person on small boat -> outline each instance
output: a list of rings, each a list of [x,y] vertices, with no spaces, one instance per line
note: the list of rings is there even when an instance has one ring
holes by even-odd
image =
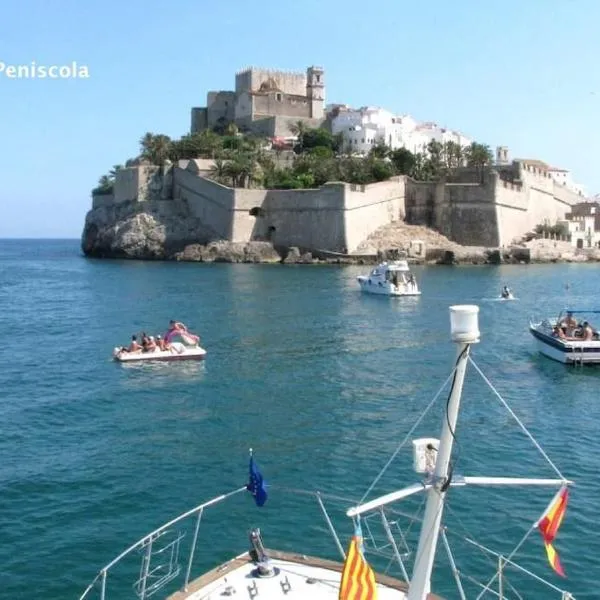
[[[159,350],[161,351],[165,351],[170,349],[171,347],[169,343],[164,340],[162,336],[159,333],[156,337],[156,344]]]
[[[505,285],[502,290],[501,294],[502,298],[506,299],[511,297],[511,293],[512,295],[510,288],[506,285]]]
[[[153,352],[157,349],[157,345],[153,336],[149,336],[145,349],[146,352]]]
[[[567,337],[573,337],[575,330],[577,327],[577,322],[575,318],[574,319],[573,314],[570,310],[563,319],[562,318],[558,325],[564,328]]]
[[[143,347],[137,342],[137,335],[132,335],[130,344],[127,348],[123,347],[119,350],[119,353],[138,353],[143,351]]]
[[[182,323],[174,320],[169,320],[169,328],[164,337],[166,343],[170,343],[172,339],[178,335],[184,334],[185,337],[191,340],[197,344],[199,341],[200,337],[189,332],[186,326]]]
[[[557,325],[553,327],[553,336],[564,340],[568,338],[567,337],[562,327],[561,327]]]
[[[589,341],[593,340],[594,332],[590,324],[586,321],[584,321],[583,324],[582,332],[582,336],[584,341]]]

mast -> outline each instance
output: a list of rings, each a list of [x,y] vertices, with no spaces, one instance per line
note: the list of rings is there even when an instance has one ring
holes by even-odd
[[[451,338],[458,346],[456,368],[447,409],[442,428],[431,489],[427,492],[428,496],[412,577],[409,587],[408,600],[425,600],[430,590],[430,582],[439,534],[446,493],[449,483],[448,478],[451,473],[449,468],[460,403],[470,344],[478,342],[480,335],[478,323],[479,307],[474,305],[456,305],[450,307]]]

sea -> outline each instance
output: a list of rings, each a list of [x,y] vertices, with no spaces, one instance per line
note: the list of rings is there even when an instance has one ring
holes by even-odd
[[[465,536],[506,558],[529,531],[513,560],[549,581],[556,589],[546,587],[509,565],[505,567],[504,598],[559,599],[563,589],[580,599],[599,599],[600,539],[598,535],[600,487],[600,367],[570,368],[537,354],[528,329],[530,318],[555,315],[564,308],[599,310],[600,268],[594,264],[414,267],[423,294],[417,298],[388,298],[361,294],[355,278],[369,266],[204,264],[85,259],[76,240],[0,240],[0,317],[4,334],[0,352],[0,563],[2,575],[0,598],[78,599],[103,566],[151,530],[201,503],[247,484],[250,448],[267,485],[268,501],[260,508],[246,491],[203,512],[191,577],[247,550],[249,529],[260,526],[265,546],[340,560],[340,553],[313,493],[319,490],[343,548],[347,546],[354,527],[344,510],[364,498],[370,499],[421,480],[412,467],[412,438],[439,437],[457,349],[450,340],[449,307],[456,304],[478,304],[482,340],[470,352],[492,388],[472,365],[468,366],[453,458],[453,481],[465,476],[563,477],[573,480],[566,515],[554,543],[567,578],[558,577],[550,568],[536,523],[557,489],[452,486],[444,516],[448,542],[467,596],[474,599],[500,559],[465,541]],[[181,585],[196,521],[174,525],[164,538],[131,553],[107,575],[106,598],[136,599],[144,556],[151,556],[153,598],[163,598]],[[205,362],[125,365],[111,361],[112,350],[140,332],[163,334],[170,319],[178,319],[200,336],[207,353]],[[398,550],[410,574],[425,497],[419,493],[386,509]],[[366,550],[376,571],[401,576],[390,540],[381,534],[380,514],[362,519]],[[439,542],[432,590],[447,598],[460,598],[443,541]],[[510,285],[518,299],[499,301],[501,286]],[[97,584],[85,598],[101,598]],[[588,319],[600,327],[600,313]]]

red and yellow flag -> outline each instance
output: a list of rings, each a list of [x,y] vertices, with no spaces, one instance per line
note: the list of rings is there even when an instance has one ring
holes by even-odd
[[[557,553],[552,545],[565,514],[567,506],[569,492],[566,486],[560,489],[537,525],[539,529],[543,539],[548,559],[551,566],[559,575],[566,577]]]
[[[377,592],[374,572],[363,557],[362,550],[362,537],[359,535],[354,535],[351,540],[347,553],[342,574],[339,595],[339,600],[377,600]]]

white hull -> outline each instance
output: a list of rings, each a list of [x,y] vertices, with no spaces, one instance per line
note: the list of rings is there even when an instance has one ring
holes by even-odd
[[[564,340],[554,337],[550,334],[548,329],[539,324],[530,324],[530,332],[534,338],[538,351],[545,356],[563,364],[600,364],[600,341],[580,341]]]
[[[365,276],[359,276],[357,279],[362,291],[367,293],[390,296],[419,296],[421,293],[416,284],[409,284],[396,286],[388,281],[382,282],[373,282],[369,283],[369,278]]]
[[[171,344],[171,350],[165,351],[158,350],[151,352],[141,352],[137,353],[119,352],[119,348],[113,349],[113,360],[124,363],[137,362],[162,361],[195,360],[203,360],[206,355],[206,350],[198,346],[186,346],[178,341]]]

